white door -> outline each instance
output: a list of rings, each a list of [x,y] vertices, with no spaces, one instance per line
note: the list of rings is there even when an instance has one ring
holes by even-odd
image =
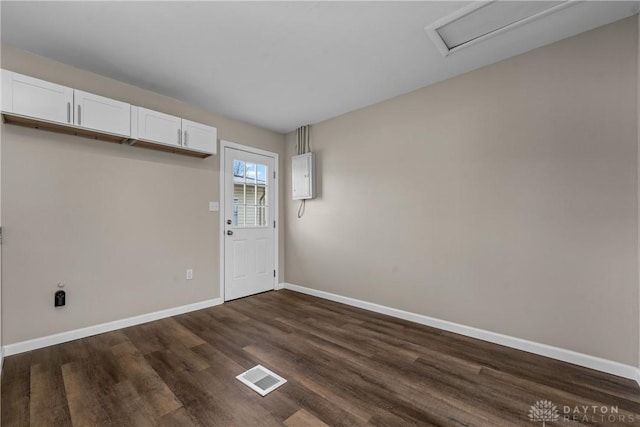
[[[3,93],[3,110],[19,115],[35,118],[58,123],[73,124],[73,89],[68,87],[3,70],[3,92],[8,90],[8,93]]]
[[[274,289],[275,285],[275,264],[274,241],[275,236],[274,179],[274,171],[275,161],[274,157],[248,152],[225,146],[224,185],[224,286],[225,300],[230,300]]]
[[[139,139],[178,147],[182,146],[181,142],[182,138],[181,131],[181,118],[141,107],[138,107],[138,135]]]
[[[130,136],[130,104],[78,90],[74,90],[74,122],[77,126],[109,133],[126,136]]]
[[[214,127],[191,121],[182,118],[183,146],[186,148],[210,154],[216,154],[217,133],[217,129]]]

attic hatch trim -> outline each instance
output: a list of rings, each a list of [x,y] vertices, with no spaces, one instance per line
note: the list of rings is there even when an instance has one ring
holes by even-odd
[[[460,50],[476,44],[498,35],[516,28],[586,0],[567,0],[562,3],[541,11],[534,14],[498,28],[450,48],[445,41],[438,30],[462,18],[472,14],[480,9],[493,3],[502,3],[498,0],[492,0],[488,1],[475,1],[425,27],[424,30],[443,56],[448,56]]]

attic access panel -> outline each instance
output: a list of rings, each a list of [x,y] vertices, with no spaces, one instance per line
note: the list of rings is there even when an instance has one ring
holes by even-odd
[[[426,27],[425,30],[442,54],[446,56],[462,48],[466,47],[550,14],[576,3],[580,0],[548,1],[493,1],[474,2]]]

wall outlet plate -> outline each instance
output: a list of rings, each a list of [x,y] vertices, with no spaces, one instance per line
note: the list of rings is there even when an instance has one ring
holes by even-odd
[[[193,278],[193,269],[187,269],[186,272],[186,279],[188,280],[192,280]]]
[[[209,211],[219,211],[219,202],[215,201],[210,201],[209,204]]]

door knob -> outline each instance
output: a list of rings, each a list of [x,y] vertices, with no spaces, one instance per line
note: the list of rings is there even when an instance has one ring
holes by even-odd
[[[228,230],[227,233],[227,235],[231,236],[232,234],[233,236],[233,231],[232,230]]]
[[[232,220],[230,219],[229,219],[225,222],[229,225],[233,224],[232,223]]]

